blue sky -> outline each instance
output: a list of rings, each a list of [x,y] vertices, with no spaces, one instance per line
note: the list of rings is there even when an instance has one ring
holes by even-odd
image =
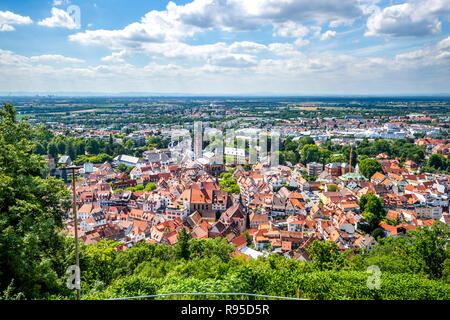
[[[313,0],[186,0],[182,1],[134,0],[1,0],[0,5],[0,93],[25,92],[94,92],[111,93],[128,92],[210,94],[419,94],[450,93],[450,0]]]

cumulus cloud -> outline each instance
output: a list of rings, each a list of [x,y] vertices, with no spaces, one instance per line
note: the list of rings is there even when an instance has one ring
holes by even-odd
[[[27,16],[22,16],[14,13],[10,11],[0,11],[0,31],[14,31],[15,29],[12,25],[31,24],[32,20]]]
[[[441,16],[450,17],[450,0],[423,0],[404,3],[387,7],[382,10],[376,8],[373,14],[368,18],[366,36],[376,36],[385,35],[393,37],[416,36],[423,36],[441,33],[442,24],[439,18]]]
[[[303,38],[310,33],[310,28],[298,23],[291,21],[281,23],[275,23],[273,29],[274,29],[273,36],[278,36],[290,38],[296,38],[294,45],[299,48],[305,46],[309,44],[309,40]]]
[[[322,34],[320,39],[323,40],[328,40],[335,37],[336,35],[336,31],[331,30],[327,30],[326,32]]]
[[[450,65],[450,36],[440,41],[434,46],[427,46],[419,50],[414,51],[396,55],[395,58],[396,63],[403,65],[406,65],[416,67],[435,65]]]
[[[194,0],[186,5],[177,5],[170,1],[164,11],[151,10],[139,22],[135,22],[120,30],[90,30],[72,35],[68,39],[87,45],[98,45],[108,47],[115,50],[140,47],[142,42],[170,42],[181,41],[197,33],[217,28],[228,31],[243,31],[254,30],[269,25],[275,25],[274,34],[282,36],[300,38],[307,33],[307,28],[301,25],[301,21],[326,21],[354,19],[362,15],[362,11],[355,0],[342,0],[338,3],[330,0],[285,0],[281,1],[275,0]]]
[[[43,26],[50,27],[58,27],[70,29],[79,29],[80,27],[69,14],[69,13],[64,10],[53,7],[51,11],[52,15],[51,17],[46,18],[41,21],[38,22],[38,24]]]
[[[119,52],[113,52],[111,55],[101,58],[101,61],[106,62],[114,62],[112,63],[120,62],[124,62],[124,59],[123,59],[126,54],[126,52],[127,51],[123,50]]]
[[[277,24],[274,24],[274,36],[290,37],[295,38],[301,38],[305,37],[308,33],[309,29],[301,24],[292,21],[288,21],[286,22],[281,23]]]
[[[177,6],[172,4],[167,8],[173,10],[179,14],[179,18],[183,23],[200,27],[201,28],[212,28],[217,27],[230,30],[254,30],[263,25],[288,21],[298,22],[315,20],[320,22],[338,19],[351,19],[361,16],[362,12],[356,1],[352,0],[342,0],[338,2],[327,0],[285,0],[281,1],[275,0],[249,0],[245,1],[237,0],[196,0],[183,6]]]

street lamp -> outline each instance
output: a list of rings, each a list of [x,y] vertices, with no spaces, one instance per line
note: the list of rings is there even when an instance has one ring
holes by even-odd
[[[81,270],[79,268],[79,260],[78,239],[78,235],[77,214],[77,208],[76,193],[75,174],[75,170],[77,170],[81,168],[81,167],[74,166],[70,166],[68,167],[63,167],[59,169],[64,170],[72,170],[72,174],[73,194],[73,213],[75,232],[75,246],[76,262],[76,266],[77,270]],[[77,285],[77,300],[80,300],[80,287],[81,286]],[[76,283],[81,280],[79,279],[75,279]]]

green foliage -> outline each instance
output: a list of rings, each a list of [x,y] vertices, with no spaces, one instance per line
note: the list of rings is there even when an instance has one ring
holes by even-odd
[[[312,266],[316,269],[321,271],[326,270],[338,270],[344,268],[348,264],[348,260],[345,254],[344,254],[339,251],[339,246],[335,242],[329,241],[324,241],[314,240],[307,250],[312,260]]]
[[[390,237],[378,239],[380,243],[372,250],[364,253],[358,259],[351,259],[359,269],[363,269],[370,265],[378,265],[382,271],[394,273],[408,273],[422,275],[434,279],[446,279],[446,260],[450,258],[449,250],[447,249],[450,237],[449,227],[439,222],[437,222],[430,227],[419,228],[413,231],[407,232],[405,236],[399,237]],[[360,264],[361,260],[365,263]]]
[[[368,179],[369,179],[377,172],[382,172],[382,167],[380,163],[376,160],[369,159],[365,159],[360,161],[359,166],[359,171]]]
[[[120,163],[116,168],[118,170],[122,172],[126,172],[127,171],[127,167],[124,163]]]
[[[47,149],[47,153],[53,157],[55,160],[58,156],[58,149],[56,144],[52,142],[50,144],[49,142]]]
[[[113,159],[113,157],[105,153],[100,153],[100,154],[93,156],[80,155],[74,160],[74,164],[79,165],[81,165],[85,163],[91,163],[95,164],[107,162],[111,162]]]
[[[373,142],[369,142],[368,140],[363,140],[359,145],[357,151],[358,155],[365,155],[369,157],[373,157],[381,153],[386,153],[392,158],[399,157],[400,161],[404,161],[408,159],[420,164],[425,158],[425,152],[424,148],[411,143],[404,139],[394,139],[393,142],[386,140],[382,139],[378,139]]]
[[[178,235],[178,241],[176,245],[175,252],[177,258],[182,259],[189,259],[190,255],[189,240],[192,236],[183,228]]]
[[[251,236],[247,230],[246,229],[243,233],[247,243],[247,247],[248,245],[249,247],[253,245],[253,240]]]
[[[112,279],[113,274],[115,270],[115,260],[117,255],[117,251],[115,249],[119,244],[113,241],[104,239],[94,244],[88,245],[86,248],[86,253],[89,258],[89,276],[92,277],[92,281],[96,280],[108,284]]]
[[[330,192],[334,192],[338,191],[338,186],[336,185],[329,185],[328,187],[328,191]]]
[[[239,194],[240,192],[240,188],[238,184],[237,183],[237,179],[232,177],[231,178],[231,173],[224,173],[223,178],[219,179],[219,185],[221,190],[224,190],[228,192],[229,193]]]
[[[377,196],[372,193],[368,193],[368,194],[361,196],[360,200],[358,204],[359,206],[365,221],[368,223],[371,231],[375,230],[378,226],[381,221],[386,217],[386,210],[384,209],[383,202],[382,198]]]
[[[82,298],[86,299],[97,299],[117,298],[150,295],[156,294],[157,290],[157,282],[147,277],[139,276],[130,276],[128,277],[120,278],[114,281],[105,291],[101,292],[96,292],[96,290],[92,290],[92,294]]]
[[[42,156],[33,154],[34,145],[28,140],[34,137],[35,133],[27,123],[16,121],[16,109],[11,105],[6,104],[0,110],[0,292],[6,290],[14,280],[15,295],[21,292],[26,298],[35,298],[50,292],[54,293],[61,292],[59,278],[65,270],[60,267],[57,257],[62,245],[62,239],[58,233],[62,226],[61,220],[67,207],[68,191],[60,181],[53,178],[45,179],[40,178],[46,168],[46,163]]]
[[[300,153],[300,161],[305,165],[308,163],[312,162],[316,162],[318,161],[320,157],[319,148],[314,144],[308,144],[303,146]]]
[[[429,158],[427,162],[425,171],[434,173],[436,170],[445,171],[449,171],[450,169],[450,161],[442,155],[440,154],[432,154]]]
[[[414,230],[408,232],[408,237],[412,244],[410,247],[412,256],[419,262],[421,269],[433,279],[441,279],[444,268],[444,263],[450,256],[448,247],[450,236],[450,230],[447,225],[445,225],[440,222],[435,222],[430,228],[426,227]]]

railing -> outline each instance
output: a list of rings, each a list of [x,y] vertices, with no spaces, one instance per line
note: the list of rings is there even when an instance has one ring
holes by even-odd
[[[160,297],[175,296],[177,301],[179,296],[185,296],[187,295],[194,296],[241,296],[243,300],[244,296],[259,297],[271,299],[296,300],[309,300],[307,299],[295,298],[289,297],[275,296],[255,294],[245,293],[164,293],[166,294],[147,295],[143,296],[127,297],[117,298],[105,299],[108,300],[127,300],[140,299]]]

